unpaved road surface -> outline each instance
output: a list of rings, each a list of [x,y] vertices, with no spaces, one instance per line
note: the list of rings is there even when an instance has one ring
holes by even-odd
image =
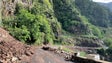
[[[0,63],[71,63],[66,61],[65,62],[64,58],[63,58],[58,55],[51,53],[53,52],[46,51],[41,49],[41,47],[34,47],[34,48],[25,44],[24,44],[12,37],[9,33],[9,32],[4,29],[0,27]],[[11,60],[14,59],[13,61]]]
[[[41,49],[37,49],[35,52],[34,56],[32,57],[30,63],[73,63],[71,62],[65,61],[64,58],[61,57],[55,54],[48,51],[45,51]]]

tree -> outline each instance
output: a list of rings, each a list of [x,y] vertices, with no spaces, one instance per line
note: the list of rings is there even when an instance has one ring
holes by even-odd
[[[92,0],[75,0],[75,2],[74,3],[81,13],[82,15],[86,16],[89,20],[91,24],[102,27],[107,27],[111,24],[109,23],[111,20],[109,17],[110,12],[109,9],[106,8],[96,3],[91,1]]]

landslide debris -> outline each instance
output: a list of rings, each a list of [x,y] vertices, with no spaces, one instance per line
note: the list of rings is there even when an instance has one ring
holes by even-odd
[[[34,52],[34,48],[32,46],[28,45],[26,45],[13,38],[9,33],[2,28],[0,28],[0,63],[18,63],[27,62],[25,61],[29,62],[28,61],[33,54]]]

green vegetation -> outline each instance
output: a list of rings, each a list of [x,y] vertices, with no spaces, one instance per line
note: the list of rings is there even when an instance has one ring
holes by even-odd
[[[110,46],[112,45],[112,39],[111,38],[107,38],[104,40],[105,44],[105,45]]]
[[[52,34],[50,26],[47,20],[44,16],[40,15],[34,15],[27,11],[28,10],[22,9],[18,12],[20,13],[16,15],[18,16],[10,21],[5,20],[7,21],[4,20],[4,24],[7,24],[7,26],[6,26],[13,36],[17,38],[17,39],[22,41],[30,43],[29,42],[33,43],[32,42],[32,41],[38,43],[36,44],[41,44],[38,42],[43,42],[44,39],[44,42],[53,42]]]
[[[85,57],[86,55],[86,53],[84,52],[80,52],[80,56]]]
[[[89,35],[90,36],[91,35],[91,36],[97,36],[97,37],[102,38],[103,37],[103,34],[102,31],[99,29],[100,28],[94,25],[88,18],[88,17],[86,18],[86,14],[84,14],[84,16],[82,16],[83,13],[81,13],[78,11],[79,9],[76,8],[77,7],[77,4],[78,6],[81,6],[82,5],[83,7],[84,5],[86,5],[87,2],[89,2],[89,0],[87,0],[87,2],[85,2],[84,0],[82,1],[81,0],[76,0],[77,1],[71,0],[71,1],[67,1],[67,0],[64,1],[63,0],[53,0],[54,3],[54,10],[55,10],[55,14],[56,14],[56,16],[61,24],[62,23],[62,26],[64,30],[66,30],[68,32],[76,35]],[[81,5],[78,5],[78,3],[80,3],[81,2]],[[76,4],[75,6],[74,4]],[[84,4],[83,6],[82,4]],[[88,9],[87,11],[89,11]],[[83,9],[80,9],[83,10]],[[81,11],[84,12],[84,11]],[[106,22],[106,19],[105,22]],[[77,2],[79,2],[77,3]],[[85,13],[87,13],[85,12]],[[98,14],[99,15],[99,13]],[[84,1],[84,2],[83,1]],[[91,1],[90,2],[91,2]],[[74,2],[75,2],[75,3]],[[89,9],[89,8],[88,8]],[[85,10],[86,11],[86,10]],[[90,10],[91,11],[91,10]],[[88,14],[89,15],[89,14]],[[94,17],[94,16],[93,16]],[[97,20],[97,19],[96,19]],[[100,20],[101,21],[101,20]],[[98,23],[98,22],[97,23]]]
[[[63,47],[62,50],[66,52],[71,53],[72,52],[73,53],[75,51],[68,49],[70,48],[67,48]]]
[[[17,39],[23,42],[25,42],[29,44],[39,44],[37,45],[44,43],[44,42],[47,43],[53,44],[54,39],[55,40],[58,40],[58,38],[57,38],[60,32],[61,27],[57,21],[55,20],[57,19],[51,16],[53,15],[49,16],[48,17],[49,13],[48,14],[49,10],[48,11],[44,11],[48,8],[45,7],[45,8],[42,6],[41,6],[44,3],[46,4],[44,6],[50,5],[50,2],[48,1],[43,2],[43,3],[38,0],[39,1],[34,3],[35,6],[30,9],[32,10],[27,9],[29,8],[24,8],[21,4],[17,4],[15,16],[10,17],[6,19],[7,18],[3,19],[3,21],[4,27],[8,29],[6,30],[9,30],[11,35],[12,35]],[[53,34],[56,33],[57,33],[57,35]],[[40,6],[39,6],[37,5],[41,5]]]
[[[103,49],[103,48],[98,50],[97,52],[102,56],[105,57],[105,60],[110,61],[112,61],[112,57],[111,59],[112,55],[112,45],[110,45],[107,49]]]
[[[53,0],[54,8],[56,17],[57,17],[59,22],[63,24],[62,25],[63,29],[71,33],[76,34],[85,34],[87,30],[87,27],[85,23],[84,25],[82,18],[81,20],[81,16],[77,9],[76,10],[75,6],[72,5],[72,1],[74,0],[67,1],[69,0]]]
[[[111,56],[110,59],[112,56],[111,57],[112,49],[112,27],[112,12],[108,11],[110,10],[94,2],[91,1],[93,0],[32,0],[32,2],[29,1],[31,0],[26,0],[26,3],[24,4],[20,3],[22,2],[21,0],[13,7],[16,7],[14,12],[13,15],[10,15],[11,11],[9,13],[7,10],[4,5],[3,9],[2,7],[2,11],[0,8],[0,25],[2,20],[3,27],[9,31],[9,33],[17,39],[28,44],[31,44],[40,45],[44,43],[48,44],[56,44],[61,45],[59,44],[66,45],[75,45],[93,47],[97,47],[102,45],[101,40],[105,41],[103,42],[110,48],[104,49],[102,49],[98,51],[101,55],[107,56]],[[82,51],[81,56],[85,56],[85,53],[83,52]],[[68,52],[70,50],[65,48],[64,50]],[[5,16],[6,12],[6,10],[9,15]],[[6,1],[6,3],[9,3],[9,1]],[[4,10],[5,12],[3,12]],[[28,3],[29,2],[31,3]]]
[[[77,8],[78,8],[81,13],[81,14],[86,16],[90,22],[91,23],[97,26],[106,27],[110,26],[111,18],[110,19],[111,13],[112,12],[108,11],[110,10],[96,3],[92,2],[92,0],[77,0],[73,3],[75,3]]]

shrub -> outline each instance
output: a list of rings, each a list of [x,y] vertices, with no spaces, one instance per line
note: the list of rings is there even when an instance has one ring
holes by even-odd
[[[107,46],[108,46],[112,45],[112,39],[110,38],[106,38],[104,41]]]
[[[12,36],[13,36],[17,39],[23,42],[26,42],[28,38],[29,40],[30,38],[30,33],[26,27],[26,26],[23,25],[21,28],[16,28],[18,27],[12,28],[9,29],[9,30]]]

